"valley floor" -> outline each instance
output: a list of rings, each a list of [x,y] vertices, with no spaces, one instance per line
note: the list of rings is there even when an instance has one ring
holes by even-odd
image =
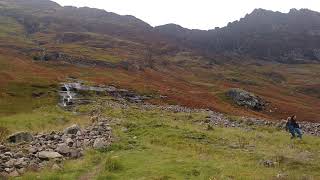
[[[245,128],[228,128],[205,126],[203,122],[209,114],[205,111],[178,112],[170,109],[152,108],[147,108],[128,103],[122,103],[108,99],[104,100],[99,98],[101,102],[94,105],[83,105],[77,108],[78,112],[85,114],[98,108],[101,112],[100,116],[111,118],[111,124],[116,141],[108,148],[100,151],[88,150],[82,159],[63,162],[62,169],[54,170],[50,167],[40,172],[30,172],[16,179],[116,179],[209,179],[320,179],[320,138],[312,136],[306,136],[301,140],[291,140],[289,134],[276,128],[263,126],[249,126]]]

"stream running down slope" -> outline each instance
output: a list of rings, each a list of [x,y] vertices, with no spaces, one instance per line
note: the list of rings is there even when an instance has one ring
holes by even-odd
[[[59,105],[63,107],[74,106],[72,105],[83,104],[87,104],[93,101],[83,95],[86,93],[91,93],[89,92],[95,93],[101,95],[107,95],[121,99],[123,99],[133,103],[140,103],[144,101],[145,100],[151,98],[148,96],[142,96],[128,90],[124,89],[119,89],[113,86],[91,86],[85,85],[81,82],[71,82],[66,83],[61,83],[60,89],[59,93],[60,99]]]

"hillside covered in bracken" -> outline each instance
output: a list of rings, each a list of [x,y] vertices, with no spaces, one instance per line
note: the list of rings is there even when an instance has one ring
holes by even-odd
[[[176,24],[168,24],[155,27],[131,15],[120,15],[95,8],[63,6],[49,0],[0,0],[0,179],[96,179],[249,179],[320,179],[320,157],[319,149],[320,123],[320,13],[306,9],[293,9],[286,13],[257,9],[237,21],[231,22],[226,26],[209,30],[188,29]],[[286,119],[295,114],[304,136],[297,139],[286,132]]]

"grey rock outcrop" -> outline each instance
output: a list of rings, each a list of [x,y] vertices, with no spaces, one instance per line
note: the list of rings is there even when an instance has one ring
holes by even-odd
[[[12,135],[9,136],[7,140],[9,141],[7,142],[14,143],[29,142],[31,142],[33,139],[33,137],[31,133],[27,132],[20,132],[16,133]]]
[[[79,130],[80,132],[81,130],[81,128],[77,125],[75,124],[69,127],[64,130],[64,134],[77,134]]]
[[[236,104],[240,106],[244,106],[249,108],[253,110],[260,111],[264,109],[266,105],[266,102],[261,98],[251,93],[244,90],[238,88],[234,88],[227,91],[226,95],[232,99]]]

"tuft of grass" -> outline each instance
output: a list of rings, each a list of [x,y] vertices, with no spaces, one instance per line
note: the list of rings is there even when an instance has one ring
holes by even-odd
[[[123,168],[122,163],[121,165],[120,161],[117,160],[117,157],[108,157],[105,161],[105,170],[111,172],[117,172],[122,170]]]
[[[243,149],[244,147],[245,149],[247,145],[248,146],[250,144],[248,139],[246,137],[238,135],[237,138],[237,142],[239,146],[239,147]]]

